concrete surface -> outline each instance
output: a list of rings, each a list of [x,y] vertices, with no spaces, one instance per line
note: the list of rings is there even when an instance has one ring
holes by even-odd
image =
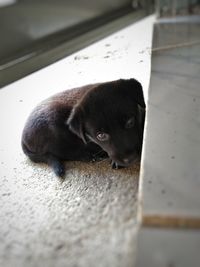
[[[108,160],[93,164],[74,162],[66,162],[67,171],[64,182],[60,181],[46,165],[31,163],[21,151],[20,140],[21,134],[25,121],[33,107],[43,99],[55,93],[68,88],[94,82],[134,77],[138,79],[143,85],[146,98],[150,72],[150,54],[153,22],[155,16],[151,16],[122,30],[103,40],[85,49],[20,80],[0,90],[0,208],[0,266],[9,267],[55,267],[91,267],[95,266],[108,267],[130,267],[134,266],[136,244],[137,224],[137,191],[139,172],[139,163],[127,169],[111,170]]]

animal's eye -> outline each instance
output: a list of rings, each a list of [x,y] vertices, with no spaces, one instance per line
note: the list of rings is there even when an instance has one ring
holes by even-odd
[[[125,128],[128,129],[134,127],[135,123],[135,118],[134,117],[130,117],[132,118],[128,119],[125,125]]]
[[[103,132],[99,132],[99,134],[98,132],[96,136],[99,141],[107,141],[109,139],[109,135],[108,134]]]

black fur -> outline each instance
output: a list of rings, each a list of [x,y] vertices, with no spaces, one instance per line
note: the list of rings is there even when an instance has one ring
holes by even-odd
[[[67,160],[92,161],[102,157],[109,156],[112,161],[112,166],[116,167],[121,166],[128,166],[140,155],[142,143],[145,109],[145,104],[141,84],[133,78],[129,80],[120,80],[109,82],[89,85],[65,91],[58,94],[44,101],[37,106],[30,115],[25,125],[22,136],[22,148],[25,154],[34,162],[44,162],[50,165],[53,169],[56,175],[63,177],[65,173],[63,161]],[[107,140],[99,140],[98,137],[106,136]]]

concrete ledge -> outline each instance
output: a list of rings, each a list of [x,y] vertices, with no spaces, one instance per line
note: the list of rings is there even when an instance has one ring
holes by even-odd
[[[172,267],[179,266],[184,267],[191,266],[196,267],[200,266],[200,257],[199,253],[200,241],[200,196],[199,192],[200,184],[200,167],[199,163],[200,153],[200,122],[199,118],[200,111],[199,107],[200,93],[199,89],[200,57],[200,30],[199,23],[157,23],[154,28],[153,50],[151,79],[148,99],[145,134],[145,141],[143,147],[143,155],[141,167],[141,176],[139,188],[139,200],[140,206],[139,219],[142,224],[138,239],[137,267],[160,267],[167,266]]]
[[[154,43],[153,50],[156,46],[156,51],[152,56],[152,69],[149,93],[147,114],[146,119],[145,140],[143,152],[142,175],[140,190],[140,195],[142,203],[142,220],[145,225],[177,226],[184,227],[200,228],[200,202],[199,191],[200,179],[199,175],[200,171],[199,159],[200,157],[199,104],[200,95],[199,88],[200,58],[200,30],[199,23],[182,23],[174,24],[170,23],[162,24],[156,24],[154,30]],[[170,44],[174,44],[170,49]]]

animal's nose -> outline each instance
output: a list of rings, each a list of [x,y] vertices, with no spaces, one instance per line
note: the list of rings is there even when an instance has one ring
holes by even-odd
[[[125,164],[129,164],[130,163],[130,159],[128,158],[124,158],[123,161]]]

